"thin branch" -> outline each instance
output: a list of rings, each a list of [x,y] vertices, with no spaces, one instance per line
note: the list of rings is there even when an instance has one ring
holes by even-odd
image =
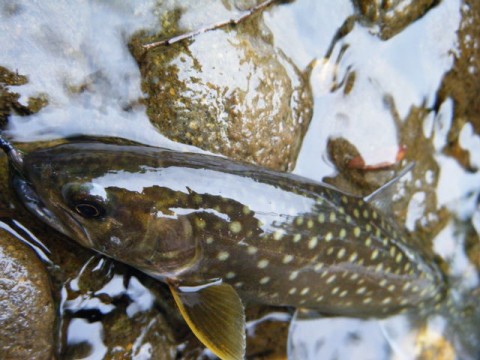
[[[237,25],[253,15],[264,10],[268,7],[275,2],[280,0],[267,0],[251,8],[246,10],[237,18],[231,19],[210,25],[199,29],[166,39],[159,41],[143,45],[143,49],[149,50],[155,48],[159,46],[166,46],[171,45],[180,41],[194,37],[206,32],[214,30],[231,25]]]

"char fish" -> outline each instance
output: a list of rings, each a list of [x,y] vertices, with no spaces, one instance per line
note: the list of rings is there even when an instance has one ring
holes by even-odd
[[[23,203],[35,214],[82,245],[137,268],[168,284],[184,318],[199,339],[222,359],[243,358],[245,348],[243,303],[250,302],[313,309],[326,314],[359,317],[381,317],[441,300],[445,287],[442,274],[431,255],[424,251],[398,227],[365,199],[349,195],[330,186],[295,175],[273,171],[215,156],[177,152],[155,147],[87,142],[72,143],[35,151],[23,156],[3,139],[3,146],[15,168],[13,183]]]

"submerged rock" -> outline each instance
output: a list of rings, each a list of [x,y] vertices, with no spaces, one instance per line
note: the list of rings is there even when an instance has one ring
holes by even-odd
[[[423,16],[432,8],[439,4],[439,0],[428,0],[406,1],[408,0],[392,1],[364,0],[354,0],[353,2],[360,15],[361,21],[370,25],[374,25],[378,26],[378,34],[381,39],[387,40],[401,32],[405,28]]]
[[[444,151],[455,158],[467,171],[478,171],[478,164],[468,152],[465,146],[466,141],[462,141],[462,137],[468,139],[470,133],[480,134],[480,47],[479,43],[480,23],[480,2],[473,0],[466,0],[461,8],[462,19],[458,32],[458,52],[455,56],[454,66],[446,75],[438,92],[437,108],[448,99],[452,99],[454,106],[453,123],[448,135],[448,146]]]
[[[2,359],[51,359],[54,350],[55,308],[52,298],[49,279],[45,267],[32,250],[4,230],[0,230],[0,329],[0,351]]]
[[[37,112],[42,108],[48,104],[47,97],[43,94],[37,97],[29,98],[27,105],[24,105],[19,102],[20,95],[12,91],[11,87],[21,86],[28,82],[28,78],[25,76],[12,71],[0,65],[0,129],[6,126],[8,116],[13,112],[13,113],[21,115],[29,115]]]
[[[152,123],[159,128],[162,134],[176,141],[189,144],[236,159],[250,162],[279,170],[292,170],[305,132],[309,124],[312,112],[312,99],[307,77],[275,46],[271,32],[263,22],[261,14],[253,16],[235,27],[226,27],[201,34],[191,39],[145,51],[142,45],[161,38],[198,29],[215,21],[203,18],[193,19],[192,14],[198,13],[196,6],[178,2],[168,11],[163,11],[161,16],[163,28],[160,33],[152,37],[140,34],[131,40],[132,52],[138,62],[143,79],[142,88],[147,94],[147,113]],[[222,13],[221,22],[239,16],[232,4],[223,2],[209,2],[201,5],[211,9],[202,8],[201,15]]]

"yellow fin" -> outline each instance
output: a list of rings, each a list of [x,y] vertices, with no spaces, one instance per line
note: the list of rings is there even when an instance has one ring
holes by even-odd
[[[216,283],[200,287],[178,287],[169,285],[176,303],[180,311],[190,328],[199,340],[218,357],[224,360],[239,360],[244,358],[245,350],[245,319],[244,308],[240,298],[233,287],[224,283]]]

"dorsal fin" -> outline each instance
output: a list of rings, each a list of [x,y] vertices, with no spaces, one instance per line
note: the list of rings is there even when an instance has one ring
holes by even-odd
[[[364,201],[371,204],[375,207],[387,213],[389,212],[389,206],[393,197],[393,192],[395,189],[393,185],[397,183],[397,182],[414,168],[415,164],[413,161],[404,167],[398,174],[386,183],[374,191],[370,194],[364,197]]]
[[[201,342],[216,355],[220,358],[226,360],[240,360],[244,358],[246,345],[245,334],[245,317],[243,305],[235,289],[231,286],[222,282],[219,282],[198,287],[186,287],[169,284],[170,289],[177,305],[182,315],[192,331]]]

